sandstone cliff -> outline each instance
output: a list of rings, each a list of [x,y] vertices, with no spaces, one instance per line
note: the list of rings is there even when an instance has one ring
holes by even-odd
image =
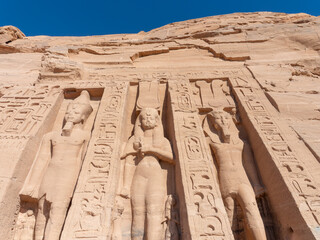
[[[93,126],[92,139],[99,138],[94,131],[114,125],[115,133],[106,130],[106,139],[112,135],[116,140],[115,145],[101,144],[92,140],[87,153],[62,233],[61,239],[101,239],[105,236],[111,237],[111,223],[114,219],[115,197],[118,193],[123,164],[117,165],[111,161],[107,171],[103,161],[92,163],[89,157],[103,156],[106,151],[111,151],[110,159],[120,159],[121,147],[134,132],[135,119],[143,108],[151,106],[161,112],[165,135],[171,143],[177,163],[168,183],[176,186],[169,190],[178,195],[180,219],[179,232],[181,239],[245,239],[245,220],[238,205],[236,224],[230,224],[222,203],[219,186],[217,162],[209,146],[208,134],[203,130],[207,115],[211,110],[221,106],[234,117],[243,141],[251,146],[258,178],[265,189],[263,195],[256,195],[268,239],[296,239],[303,240],[320,239],[320,32],[320,18],[306,14],[292,14],[266,12],[238,13],[202,18],[169,24],[151,31],[128,34],[80,37],[25,36],[20,30],[12,26],[0,27],[0,223],[1,239],[16,239],[23,216],[35,203],[21,200],[19,194],[38,151],[39,145],[44,134],[60,127],[68,101],[80,95],[81,89],[90,92],[94,113],[98,116],[89,118],[88,122]],[[209,164],[195,171],[183,160],[185,155],[194,161],[203,157]],[[185,131],[178,127],[183,122],[196,126],[195,131],[201,135],[183,136],[185,132],[193,130],[187,126]],[[202,149],[183,154],[189,148],[181,144],[186,139]],[[110,106],[106,110],[115,122],[104,122],[100,106]],[[88,203],[96,201],[96,213],[87,213]],[[203,170],[200,186],[196,187],[194,175]],[[90,215],[94,219],[92,225],[78,220]],[[103,180],[88,176],[93,173],[111,176]],[[207,211],[214,211],[212,215],[201,212],[201,203]],[[130,218],[125,210],[125,221],[130,222]],[[206,178],[215,183],[206,185]],[[215,224],[217,220],[221,226],[220,231]],[[202,203],[207,197],[209,202]],[[205,225],[207,230],[198,226]],[[210,195],[216,202],[210,201]],[[104,98],[109,91],[110,96]]]

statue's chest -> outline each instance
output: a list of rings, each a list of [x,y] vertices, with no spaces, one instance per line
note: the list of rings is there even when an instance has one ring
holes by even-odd
[[[57,135],[53,137],[51,141],[52,142],[52,146],[60,146],[58,145],[73,147],[79,147],[83,144],[85,140],[82,138],[78,136],[67,136],[69,137],[63,136],[59,136]]]

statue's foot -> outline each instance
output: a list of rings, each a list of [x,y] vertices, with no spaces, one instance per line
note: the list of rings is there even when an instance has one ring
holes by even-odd
[[[127,188],[123,188],[121,191],[120,196],[127,199],[130,198],[130,190]]]

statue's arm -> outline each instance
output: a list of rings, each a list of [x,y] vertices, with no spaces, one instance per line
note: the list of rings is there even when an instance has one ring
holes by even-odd
[[[130,196],[130,189],[131,185],[135,170],[135,156],[134,156],[130,154],[126,156],[125,161],[123,179],[123,186],[119,196],[121,196],[125,198],[129,198]]]
[[[40,147],[26,179],[23,187],[21,191],[20,190],[20,195],[31,196],[29,197],[37,198],[36,193],[37,195],[37,190],[42,180],[43,176],[51,158],[51,145],[52,133],[45,134],[41,142]]]
[[[150,146],[152,147],[147,147],[143,146],[141,150],[142,153],[149,153],[153,154],[158,158],[169,163],[174,164],[175,164],[173,157],[173,154],[171,146],[169,141],[167,140],[169,139],[164,138],[162,147],[156,147]]]
[[[127,142],[124,150],[120,158],[122,159],[126,159],[127,156],[131,155],[135,156],[133,155],[137,155],[137,151],[133,148],[134,136],[133,136],[129,138],[128,142]]]
[[[261,184],[257,171],[254,161],[253,155],[249,144],[248,142],[244,142],[243,157],[243,164],[247,174],[252,184],[256,195],[258,196],[264,193],[264,189],[262,185]]]
[[[85,160],[84,159],[85,154],[88,147],[88,144],[91,136],[91,132],[85,132],[85,139],[82,147],[81,154],[81,161]]]

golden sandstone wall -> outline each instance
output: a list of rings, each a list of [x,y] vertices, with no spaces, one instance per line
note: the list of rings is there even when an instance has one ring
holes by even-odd
[[[152,31],[128,34],[82,37],[55,37],[43,36],[27,37],[17,28],[9,26],[0,29],[0,239],[29,240],[132,240],[225,240],[229,239],[244,240],[305,240],[320,239],[320,94],[320,18],[304,14],[262,13],[241,13],[203,18],[170,24]]]

